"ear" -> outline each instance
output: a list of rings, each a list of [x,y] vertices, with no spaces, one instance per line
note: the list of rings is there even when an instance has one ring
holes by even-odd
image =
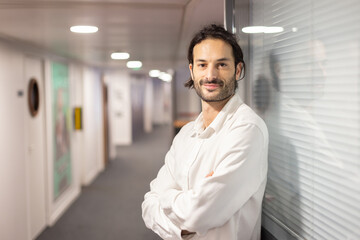
[[[189,64],[189,68],[192,81],[194,79],[193,72],[193,65],[191,64]]]
[[[241,75],[242,69],[243,64],[240,62],[239,62],[236,67],[236,80],[239,80]]]

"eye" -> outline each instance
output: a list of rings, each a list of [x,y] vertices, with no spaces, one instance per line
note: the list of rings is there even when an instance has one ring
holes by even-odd
[[[223,68],[228,66],[227,65],[226,63],[225,63],[219,63],[219,66]]]
[[[203,68],[206,67],[206,64],[202,63],[200,63],[197,65],[199,68]]]

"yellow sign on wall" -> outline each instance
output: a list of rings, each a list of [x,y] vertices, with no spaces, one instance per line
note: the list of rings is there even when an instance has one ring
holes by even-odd
[[[82,128],[82,108],[80,107],[75,107],[74,110],[74,129],[77,130],[81,130]]]

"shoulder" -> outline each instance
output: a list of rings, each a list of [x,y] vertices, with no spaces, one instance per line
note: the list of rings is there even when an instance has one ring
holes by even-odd
[[[195,122],[193,121],[191,121],[185,124],[185,125],[181,127],[180,131],[176,134],[174,138],[174,142],[177,141],[181,141],[185,138],[188,137],[193,133],[194,129]]]
[[[188,133],[193,131],[195,123],[194,121],[189,121],[191,122],[186,123],[180,130],[178,135],[182,135],[186,134],[184,135],[188,134]]]
[[[267,145],[269,136],[267,127],[265,123],[260,116],[259,116],[246,104],[242,103],[233,113],[227,121],[224,134],[226,134],[226,138],[235,143],[233,144],[238,144],[239,142],[243,142],[252,141],[261,142]]]
[[[261,117],[255,113],[256,112],[249,107],[249,106],[244,103],[242,103],[238,108],[232,117],[233,119],[233,125],[234,127],[248,125],[252,125],[257,128],[259,128],[261,132],[267,133],[267,128],[265,123]]]

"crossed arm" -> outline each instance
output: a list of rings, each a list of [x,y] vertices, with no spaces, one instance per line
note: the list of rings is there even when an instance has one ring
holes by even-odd
[[[147,226],[164,239],[181,239],[183,235],[195,233],[201,236],[206,234],[208,230],[221,226],[227,222],[251,197],[258,189],[264,177],[261,172],[261,152],[257,147],[264,144],[258,144],[263,138],[261,131],[255,126],[251,125],[246,125],[241,130],[242,135],[241,139],[235,130],[229,137],[234,139],[228,147],[222,149],[221,160],[211,176],[205,176],[193,189],[187,190],[182,190],[176,182],[173,176],[171,167],[174,160],[174,152],[172,146],[165,159],[165,164],[160,170],[156,178],[150,183],[150,191],[145,195],[145,199],[142,205],[143,213],[143,218]]]

